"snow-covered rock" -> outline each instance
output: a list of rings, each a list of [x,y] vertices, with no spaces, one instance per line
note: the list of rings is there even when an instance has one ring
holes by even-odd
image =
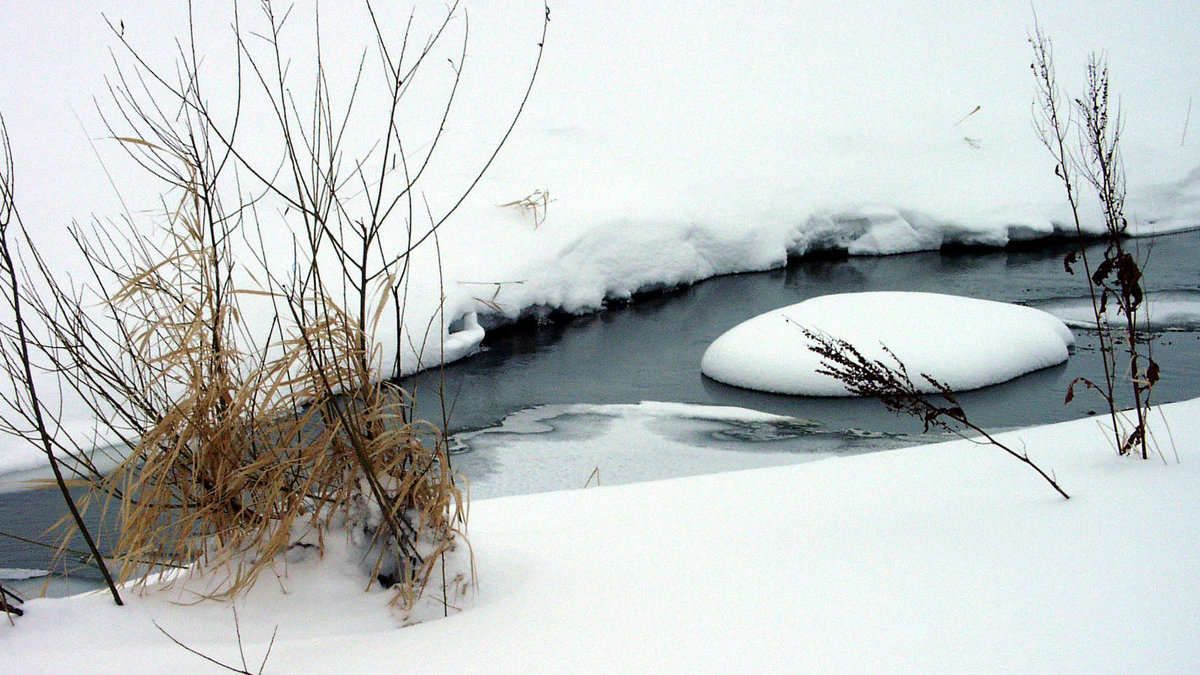
[[[886,346],[902,361],[917,385],[927,385],[919,375],[926,373],[958,391],[988,386],[1065,361],[1075,338],[1061,320],[1045,312],[1025,306],[942,294],[899,292],[871,292],[822,296],[757,316],[729,330],[710,345],[703,358],[701,368],[706,376],[731,385],[776,393],[818,396],[847,395],[846,387],[832,377],[817,372],[822,359],[811,350],[801,327],[849,342],[868,357],[889,360],[882,347]]]

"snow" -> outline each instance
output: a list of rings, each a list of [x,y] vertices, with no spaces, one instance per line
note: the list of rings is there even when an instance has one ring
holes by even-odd
[[[43,570],[20,568],[0,568],[0,581],[27,580],[46,576],[50,574],[48,570]]]
[[[1195,424],[1200,401],[1164,406],[1183,463],[1120,461],[1097,424],[1087,420],[1005,436],[1057,475],[1074,498],[1065,503],[1009,456],[965,442],[642,484],[601,487],[477,501],[471,506],[471,535],[481,584],[463,613],[406,629],[341,561],[299,561],[237,606],[248,659],[258,660],[278,625],[269,671],[369,670],[397,662],[414,671],[739,670],[1195,671],[1200,668],[1200,497]],[[871,255],[1042,238],[1072,229],[1051,160],[1030,129],[1029,8],[1026,2],[821,4],[709,2],[703,12],[683,12],[662,2],[555,3],[545,61],[525,115],[492,169],[431,246],[413,256],[400,345],[386,319],[377,332],[385,370],[399,347],[402,372],[472,354],[490,325],[535,313],[592,311],[643,290],[692,283],[713,275],[779,267],[789,256],[825,250]],[[67,222],[142,220],[161,205],[158,190],[109,140],[96,108],[112,114],[103,77],[113,74],[103,12],[153,61],[172,73],[174,38],[186,35],[184,6],[113,0],[75,0],[48,12],[38,3],[16,3],[0,16],[0,63],[21,64],[0,81],[0,103],[13,141],[19,203],[26,223],[65,277],[86,278],[66,235]],[[1105,51],[1122,108],[1131,231],[1139,236],[1200,226],[1200,133],[1191,122],[1200,41],[1188,3],[1091,3],[1076,0],[1037,7],[1039,25],[1054,39],[1062,85],[1075,95],[1088,51]],[[153,622],[200,650],[232,663],[238,654],[229,604],[179,605],[170,594],[149,594],[117,609],[103,596],[31,601],[14,628],[0,618],[0,662],[14,670],[154,672],[208,668],[155,630]],[[478,168],[518,103],[540,34],[542,5],[518,0],[468,0],[472,36],[462,86],[423,199],[443,211]],[[344,100],[366,38],[347,3],[322,3],[334,100]],[[220,74],[231,44],[224,3],[197,3],[205,66]],[[571,413],[606,418],[625,441],[658,428],[650,409]],[[424,147],[443,97],[433,94],[405,113],[408,148]],[[247,99],[243,136],[269,167],[279,166],[255,111]],[[7,439],[0,446],[0,474],[38,465],[41,455]],[[540,218],[507,206],[538,189],[553,196]],[[271,229],[269,257],[291,264],[288,233]],[[64,400],[64,424],[91,430],[90,415]],[[970,375],[997,377],[1001,364],[990,358],[972,362]],[[217,74],[206,91],[216,107],[230,102]],[[656,447],[699,454],[670,433]],[[942,358],[973,342],[959,337],[934,350]],[[1023,342],[1048,352],[1057,329]],[[653,447],[607,448],[601,462]],[[434,94],[449,68],[413,89]],[[311,6],[301,1],[289,22],[302,27]],[[512,433],[473,438],[510,448]],[[346,137],[369,145],[376,138],[355,127]],[[1097,209],[1088,202],[1084,226],[1095,229]],[[586,481],[572,469],[558,486]]]
[[[38,444],[15,441],[12,437],[4,436],[0,441],[0,493],[21,488],[24,482],[52,477],[44,452]],[[63,423],[63,429],[57,433],[70,433],[73,438],[90,440],[94,448],[106,448],[114,445],[120,440],[116,433],[103,429],[99,429],[93,420],[81,416]],[[116,465],[116,459],[104,450],[92,453],[92,461],[100,470],[105,471]]]
[[[277,583],[261,583],[250,600],[236,605],[247,660],[256,666],[277,626],[268,672],[364,671],[395,662],[414,672],[746,671],[1193,672],[1200,667],[1200,546],[1200,434],[1192,422],[1200,412],[1200,399],[1161,407],[1151,418],[1165,461],[1119,458],[1094,419],[1006,433],[1000,438],[1055,474],[1072,498],[1064,501],[1033,472],[1001,451],[966,440],[765,469],[475,501],[469,519],[480,584],[461,613],[400,629],[380,598],[343,577],[338,564],[295,563]],[[179,606],[171,593],[151,593],[117,608],[103,595],[26,602],[15,628],[0,620],[0,651],[13,671],[91,671],[98,664],[119,672],[154,672],[169,662],[177,672],[210,672],[212,667],[168,642],[152,621],[189,645],[226,662],[238,662],[233,613],[227,603]]]
[[[981,388],[1065,361],[1074,339],[1070,329],[1052,315],[1030,307],[943,294],[904,292],[867,292],[822,296],[756,316],[728,330],[708,346],[700,366],[704,375],[730,385],[775,393],[815,396],[847,396],[847,388],[832,377],[818,372],[823,359],[811,350],[801,327],[849,342],[866,357],[892,363],[883,348],[889,349],[904,364],[913,380],[924,392],[936,389],[918,376],[926,373],[957,391]]]
[[[1074,230],[1050,159],[1031,128],[1030,9],[1026,3],[816,6],[798,12],[787,2],[755,6],[726,0],[686,16],[656,5],[631,1],[553,6],[544,62],[528,108],[496,163],[439,234],[438,247],[425,246],[413,259],[402,334],[397,341],[392,310],[377,329],[381,369],[407,372],[472,354],[485,328],[520,317],[556,311],[590,312],[643,290],[689,284],[714,275],[777,268],[790,256],[832,249],[859,255],[892,254],[958,244],[998,246]],[[49,15],[32,5],[2,15],[0,59],[23,66],[0,83],[0,102],[13,142],[19,200],[25,221],[65,273],[85,277],[65,230],[66,223],[132,217],[146,230],[161,195],[104,131],[99,112],[113,113],[103,78],[113,73],[107,50],[117,44],[100,15],[117,22],[148,60],[172,72],[174,37],[187,35],[185,7],[152,10],[133,0],[106,0],[71,4]],[[1053,38],[1063,87],[1076,91],[1088,52],[1102,48],[1112,64],[1112,90],[1121,94],[1130,227],[1141,234],[1200,226],[1200,138],[1189,111],[1200,90],[1190,68],[1200,47],[1187,7],[1171,2],[1097,8],[1092,3],[1064,2],[1037,8],[1039,25]],[[469,182],[519,103],[541,32],[542,6],[533,2],[467,0],[471,35],[464,77],[422,197],[439,214]],[[324,55],[331,82],[350,86],[366,38],[361,7],[323,5],[322,30],[339,48]],[[221,2],[196,7],[211,101],[229,89],[231,15]],[[437,127],[449,66],[420,81],[404,114],[409,148],[424,148]],[[243,100],[247,151],[267,166],[279,165],[259,99]],[[363,86],[361,114],[346,135],[348,151],[369,148],[374,139],[372,86]],[[266,219],[267,258],[291,265],[290,236],[283,217]],[[299,46],[291,72],[304,73],[309,5],[302,2],[288,22]],[[0,473],[33,466],[40,457],[5,441]],[[541,213],[503,206],[539,191],[549,199]],[[91,415],[68,399],[63,423],[87,429]],[[462,23],[455,23],[437,65],[456,54]],[[407,9],[378,9],[387,25],[404,25]],[[418,33],[443,3],[419,3]],[[257,29],[257,7],[243,7],[244,28]],[[1085,228],[1098,228],[1097,207],[1085,203]],[[245,306],[242,314],[266,326],[270,315]],[[397,247],[405,235],[389,229],[386,246]],[[284,211],[261,206],[264,217]]]
[[[36,470],[46,465],[46,457],[37,447],[31,444],[15,442],[6,437],[3,442],[4,453],[0,453],[0,478],[0,491],[15,489],[24,481],[42,475]],[[29,472],[30,476],[20,475]],[[48,466],[44,472],[49,473]]]

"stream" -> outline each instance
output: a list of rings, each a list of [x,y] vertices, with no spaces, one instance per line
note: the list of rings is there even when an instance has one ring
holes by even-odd
[[[716,277],[688,287],[650,293],[585,316],[558,315],[490,329],[480,353],[444,368],[413,376],[400,383],[416,397],[418,415],[435,421],[448,413],[455,469],[467,477],[475,498],[662,478],[819,459],[833,455],[875,451],[926,441],[918,421],[890,414],[873,400],[781,396],[733,388],[702,377],[698,368],[706,346],[729,328],[760,313],[825,294],[885,290],[938,292],[1025,304],[1058,312],[1090,307],[1084,278],[1064,273],[1062,258],[1071,245],[1043,242],[1035,247],[931,252],[878,257],[800,259],[774,271]],[[1144,264],[1149,296],[1169,299],[1173,312],[1149,337],[1163,376],[1154,391],[1158,404],[1200,397],[1200,231],[1133,241]],[[1076,346],[1068,362],[958,397],[971,421],[992,430],[1049,423],[1095,414],[1104,404],[1087,391],[1065,406],[1065,389],[1076,377],[1103,378],[1094,332],[1075,327]],[[46,541],[45,530],[63,510],[58,492],[41,489],[0,493],[0,531]],[[47,550],[0,536],[0,580],[36,595],[41,586],[38,577],[16,582],[17,570],[47,570]],[[67,584],[56,578],[49,594],[58,595],[97,585],[98,575],[87,565],[76,565]],[[784,417],[740,417],[693,406],[639,404],[644,401],[736,407]]]

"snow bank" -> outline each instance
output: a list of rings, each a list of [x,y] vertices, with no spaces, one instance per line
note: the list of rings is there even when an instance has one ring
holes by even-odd
[[[1189,672],[1200,670],[1200,549],[1200,429],[1200,399],[1161,407],[1152,422],[1156,439],[1167,444],[1166,422],[1179,449],[1180,464],[1165,444],[1166,462],[1119,459],[1094,419],[1008,433],[1000,438],[1053,472],[1072,498],[1065,502],[1027,468],[1000,451],[963,441],[773,468],[639,484],[476,501],[469,522],[481,585],[466,610],[450,618],[399,629],[384,609],[381,594],[365,593],[334,566],[292,565],[278,584],[265,582],[237,609],[247,660],[256,668],[277,626],[267,671],[370,671],[392,662],[414,672],[719,672],[740,671]],[[15,628],[0,620],[0,652],[12,671],[89,672],[99,664],[118,672],[205,671],[213,667],[169,642],[152,622],[209,656],[240,665],[232,612],[225,603],[179,606],[163,595],[131,597],[128,608],[117,608],[102,594],[67,599],[29,601]]]
[[[25,580],[49,576],[50,572],[46,570],[19,568],[0,568],[0,581],[8,581]]]
[[[957,391],[980,388],[1065,361],[1074,338],[1063,322],[1040,310],[1012,304],[939,294],[900,292],[871,292],[823,296],[754,317],[725,332],[707,348],[700,368],[705,375],[726,384],[776,393],[817,396],[847,395],[847,389],[834,378],[817,372],[822,359],[810,350],[800,326],[849,342],[870,358],[891,361],[880,345],[886,346],[904,363],[915,382],[925,372]],[[920,380],[926,392],[935,388]]]
[[[43,477],[41,473],[34,474],[38,469],[45,468],[44,472],[47,476],[51,473],[45,456],[36,446],[6,437],[3,441],[0,461],[0,491],[6,491],[19,488],[22,482],[35,477]],[[30,472],[29,476],[21,475]]]
[[[523,232],[515,214],[500,214],[499,219],[513,225],[500,236],[493,230],[474,231],[465,245],[445,261],[451,276],[463,279],[455,290],[475,299],[475,310],[494,323],[551,311],[584,313],[602,309],[608,300],[626,300],[636,293],[691,284],[717,275],[759,271],[782,267],[790,257],[837,251],[860,256],[885,255],[937,249],[947,246],[1003,247],[1011,242],[1043,239],[1067,233],[1050,219],[1027,216],[1019,222],[946,221],[918,212],[873,203],[795,214],[794,220],[766,214],[729,220],[714,216],[697,216],[681,221],[670,215],[651,222],[627,219],[566,223],[552,216],[535,232]],[[473,247],[483,247],[498,258],[490,261],[492,285],[478,267],[458,273],[459,260],[470,261]]]
[[[1149,185],[1143,190],[1132,193],[1131,197],[1134,201],[1132,212],[1138,214],[1127,224],[1126,233],[1134,237],[1142,237],[1168,233],[1200,229],[1200,167],[1195,167],[1176,180],[1168,178],[1159,183]],[[1186,128],[1183,133],[1181,145],[1186,141]]]
[[[52,479],[52,474],[44,452],[39,445],[18,440],[10,436],[2,436],[0,440],[0,492],[21,489],[26,481]],[[116,465],[118,457],[109,449],[120,443],[120,436],[110,430],[99,428],[95,421],[81,417],[66,421],[61,428],[51,433],[67,433],[82,442],[89,442],[96,451],[92,452],[91,460],[100,471],[107,471]],[[65,459],[60,453],[56,456],[61,461]]]
[[[856,255],[890,254],[959,245],[997,246],[1074,232],[1052,161],[1031,127],[1032,81],[1028,37],[1034,18],[1026,5],[933,4],[900,8],[884,3],[806,8],[802,13],[775,2],[747,11],[741,2],[714,2],[688,18],[643,3],[622,2],[554,8],[546,67],[528,115],[452,234],[496,255],[460,279],[499,282],[492,312],[506,318],[553,309],[586,312],[642,290],[693,282],[708,275],[778,267],[788,256],[834,249]],[[1111,61],[1113,90],[1121,92],[1123,107],[1130,232],[1159,233],[1200,226],[1200,134],[1189,128],[1188,100],[1200,98],[1193,72],[1181,64],[1196,62],[1200,39],[1187,29],[1188,13],[1167,2],[1145,11],[1068,1],[1038,8],[1038,21],[1054,40],[1059,73],[1067,93],[1076,94],[1088,52],[1102,49]],[[496,208],[539,189],[553,196],[535,229],[529,213]],[[1101,229],[1097,205],[1084,201],[1084,229]],[[486,22],[502,12],[497,5],[472,15]]]

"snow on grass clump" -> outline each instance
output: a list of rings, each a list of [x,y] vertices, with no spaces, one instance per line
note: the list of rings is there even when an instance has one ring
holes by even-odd
[[[1065,361],[1074,339],[1070,330],[1058,319],[1040,310],[1013,304],[938,294],[903,292],[871,292],[822,296],[757,316],[729,330],[710,345],[703,358],[701,369],[706,376],[730,385],[775,393],[817,396],[843,396],[849,393],[842,383],[818,371],[822,361],[810,348],[800,326],[844,340],[871,358],[884,358],[883,346],[892,351],[914,377],[924,372],[957,391],[984,387]],[[925,381],[926,391],[935,391]]]

